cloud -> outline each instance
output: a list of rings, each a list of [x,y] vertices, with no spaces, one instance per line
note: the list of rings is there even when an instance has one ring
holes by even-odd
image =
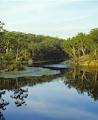
[[[39,34],[47,34],[56,36],[65,37],[64,33],[66,32],[66,34],[71,36],[77,32],[79,31],[77,30],[87,32],[91,27],[96,26],[97,28],[98,24],[97,20],[98,18],[98,12],[97,14],[98,8],[98,2],[91,0],[0,0],[0,21],[1,19],[4,23],[5,22],[7,29],[12,30],[36,33]]]

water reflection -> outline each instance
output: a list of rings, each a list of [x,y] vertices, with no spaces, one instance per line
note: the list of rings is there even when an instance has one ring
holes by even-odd
[[[23,89],[16,89],[13,94],[12,96],[11,94],[11,98],[14,99],[15,99],[15,103],[17,107],[21,106],[25,104],[26,106],[25,102],[26,104],[25,100],[28,96],[28,88],[27,90]]]
[[[7,92],[5,90],[1,90],[0,93],[0,120],[5,120],[5,118],[3,114],[2,115],[2,111],[6,109],[6,107],[9,103],[3,98],[3,95]]]
[[[97,100],[98,98],[98,71],[96,70],[91,71],[78,69],[74,68],[75,69],[69,69],[61,71],[61,73],[56,75],[51,75],[45,76],[47,75],[42,76],[32,77],[18,78],[10,79],[0,78],[0,89],[3,90],[3,89],[8,90],[13,90],[14,92],[14,96],[10,96],[14,99],[18,99],[16,100],[20,99],[23,100],[27,95],[28,94],[24,95],[22,95],[26,92],[29,92],[26,90],[22,90],[22,87],[27,86],[34,86],[34,85],[43,83],[53,81],[51,80],[55,79],[59,77],[62,77],[62,80],[64,80],[64,84],[68,86],[69,88],[74,87],[78,92],[79,93],[83,94],[81,93],[87,92],[88,94],[88,96],[90,96],[95,100]],[[3,93],[4,95],[5,93],[5,91],[1,92],[0,93],[0,99]],[[22,103],[24,103],[23,101]],[[16,103],[17,105],[17,102]]]
[[[98,71],[96,70],[91,71],[83,69],[81,70],[82,69],[77,69],[75,68],[69,71],[65,71],[64,74],[65,75],[67,79],[64,80],[65,86],[66,84],[69,88],[73,88],[72,87],[76,89],[76,90],[79,91],[77,92],[82,94],[86,92],[88,95],[89,96],[95,100],[97,100],[98,98]]]
[[[47,102],[50,102],[52,100],[56,102],[50,104],[49,107],[50,110],[50,106],[54,107],[58,105],[60,108],[61,113],[64,113],[65,108],[61,109],[63,108],[61,107],[65,105],[66,108],[68,106],[64,103],[69,104],[68,102],[65,101],[64,102],[64,95],[65,93],[67,98],[67,96],[67,92],[57,92],[57,89],[60,87],[59,84],[60,84],[58,80],[60,79],[64,86],[61,86],[62,88],[66,90],[66,85],[68,90],[70,89],[68,88],[75,88],[79,94],[80,95],[86,93],[94,100],[98,100],[98,72],[97,70],[91,71],[86,70],[77,68],[79,69],[73,68],[75,69],[69,69],[61,70],[61,72],[59,74],[38,76],[34,77],[30,77],[12,78],[0,78],[0,120],[4,120],[7,119],[4,114],[4,111],[8,109],[8,106],[14,107],[10,104],[14,103],[15,108],[13,111],[18,108],[22,108],[23,106],[23,110],[26,106],[28,109],[28,104],[31,106],[34,101],[33,100],[34,98],[36,102],[36,99],[41,98],[42,93],[44,92],[46,98]],[[35,92],[37,92],[37,90],[33,91],[34,97],[33,98],[31,96],[31,91],[28,90],[29,86],[31,88],[35,87],[37,85],[43,85],[43,83],[50,83],[56,84],[53,86],[56,91],[52,90],[52,93],[50,86],[47,91],[45,88],[45,84],[44,86],[44,90],[42,90],[41,94],[39,94]],[[35,105],[44,105],[44,103],[43,104],[38,100]],[[66,120],[66,116],[63,115],[63,116]],[[57,82],[53,82],[54,79]],[[8,99],[5,97],[3,96],[7,96],[8,98]],[[47,113],[49,117],[49,113],[47,111]],[[54,117],[50,119],[54,120]],[[49,99],[48,96],[48,91],[49,93]],[[53,113],[51,112],[50,112],[52,116]],[[36,115],[35,120],[38,116]],[[39,92],[40,92],[39,88],[38,87]],[[56,110],[54,108],[54,110],[53,112]],[[58,112],[58,115],[60,118],[59,114]],[[9,94],[7,93],[12,92]],[[32,100],[30,101],[31,98],[32,98]],[[70,98],[68,98],[68,99],[72,99]],[[72,101],[75,102],[75,100]],[[70,116],[69,114],[68,118]],[[37,98],[36,95],[36,94],[37,94]],[[56,104],[55,106],[53,105]],[[60,89],[62,89],[61,87]],[[11,109],[10,107],[9,109]],[[44,118],[42,119],[44,120]],[[57,120],[57,118],[55,119]],[[63,120],[62,118],[61,120]],[[59,96],[61,97],[58,97]],[[37,103],[38,102],[40,103]],[[41,116],[41,113],[40,114]]]
[[[10,100],[9,102],[3,98],[4,93],[6,97],[6,91],[12,91],[12,94],[10,96],[11,99],[13,100],[16,107],[20,107],[27,104],[26,101],[26,100],[28,96],[28,89],[25,89],[26,86],[36,86],[34,85],[39,84],[52,81],[54,79],[59,77],[61,75],[59,74],[57,75],[49,75],[45,76],[47,75],[32,77],[28,77],[22,78],[24,77],[18,78],[12,78],[14,79],[8,78],[0,78],[0,120],[5,120],[5,118],[2,112],[3,112],[10,103],[9,104]],[[8,92],[7,93],[8,95]]]

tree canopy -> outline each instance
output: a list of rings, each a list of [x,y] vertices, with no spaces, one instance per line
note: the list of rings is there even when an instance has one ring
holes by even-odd
[[[27,65],[31,63],[43,62],[48,61],[55,61],[71,59],[73,62],[78,64],[81,57],[83,56],[87,56],[92,60],[97,60],[98,58],[98,28],[93,29],[87,34],[83,33],[79,33],[75,36],[71,38],[65,39],[41,35],[37,35],[29,33],[16,32],[12,31],[12,32],[4,30],[4,22],[3,24],[0,20],[0,70],[5,69],[9,70],[9,69],[13,70],[13,69]]]

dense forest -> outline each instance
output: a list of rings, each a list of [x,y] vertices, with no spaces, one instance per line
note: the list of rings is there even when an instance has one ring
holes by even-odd
[[[0,69],[13,70],[19,68],[21,68],[20,69],[29,64],[38,63],[42,62],[61,61],[65,59],[68,55],[66,54],[62,48],[63,39],[56,38],[48,36],[38,35],[28,33],[28,34],[20,32],[11,32],[4,30],[4,25],[1,21],[0,26]]]
[[[4,23],[0,22],[0,70],[7,70],[5,71],[11,70],[24,68],[24,66],[26,66],[30,64],[51,61],[63,61],[69,59],[71,63],[78,65],[94,65],[98,66],[98,28],[94,29],[91,30],[90,33],[87,34],[83,33],[79,33],[75,36],[71,38],[66,39],[62,39],[54,37],[39,35],[37,35],[29,33],[15,32],[11,32],[4,29]]]
[[[64,41],[63,47],[66,53],[68,53],[68,54],[70,57],[72,63],[76,65],[82,66],[97,67],[98,67],[98,28],[94,28],[96,29],[92,29],[88,34],[83,33],[79,33],[75,36]]]

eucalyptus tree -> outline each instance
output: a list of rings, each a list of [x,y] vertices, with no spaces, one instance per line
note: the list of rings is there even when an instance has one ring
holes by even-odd
[[[0,51],[2,51],[4,46],[4,40],[3,42],[4,32],[4,23],[0,21]]]
[[[96,61],[98,58],[98,28],[94,28],[96,29],[92,29],[90,32],[90,36],[92,40],[93,43],[92,46],[93,51],[92,52],[95,57]]]

